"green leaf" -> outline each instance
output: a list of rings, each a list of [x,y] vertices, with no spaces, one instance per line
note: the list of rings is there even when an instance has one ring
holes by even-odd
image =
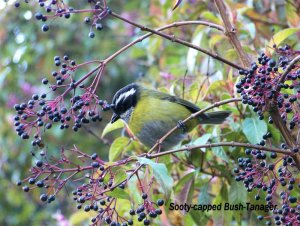
[[[128,193],[122,189],[118,187],[117,187],[112,191],[107,193],[107,195],[108,195],[115,198],[124,199],[130,200],[130,197]]]
[[[225,52],[225,56],[224,56],[226,59],[237,60],[239,59],[239,57],[235,49],[231,48],[233,49],[230,49]],[[242,47],[245,52],[249,54],[253,54],[254,56],[255,52],[248,46],[244,46]]]
[[[130,141],[131,140],[127,137],[118,137],[118,138],[114,140],[114,141],[110,147],[109,152],[109,161],[112,162],[118,159],[120,156],[122,152],[128,145]]]
[[[223,147],[219,146],[221,147],[212,147],[212,153],[216,156],[227,162],[229,161],[227,160],[229,160],[227,155],[224,150]]]
[[[288,29],[284,29],[275,34],[271,39],[268,45],[270,47],[272,47],[275,43],[278,46],[286,39],[290,36],[294,34],[299,31],[300,31],[300,28],[286,28]],[[274,50],[269,48],[270,53],[272,54],[274,51]]]
[[[217,15],[211,11],[203,11],[205,12],[201,13],[200,17],[205,20],[218,24],[222,24],[221,18],[220,20],[219,17],[215,16]]]
[[[225,211],[224,209],[224,205],[227,201],[228,203],[228,192],[227,187],[224,183],[219,193],[216,197],[213,202],[213,204],[220,205],[221,203],[222,207],[220,211],[212,211],[212,215],[214,224],[217,225],[231,225],[232,221],[232,211]]]
[[[209,40],[209,46],[210,48],[214,48],[216,44],[217,44],[224,41],[224,35],[220,34],[214,34]]]
[[[212,134],[204,134],[204,135],[198,138],[192,142],[192,145],[195,146],[202,145],[206,144],[211,137]],[[207,149],[205,148],[201,148],[202,151],[204,151]]]
[[[209,217],[208,217],[206,212],[199,214],[199,211],[192,209],[191,209],[189,213],[191,216],[194,222],[193,226],[194,225],[207,225],[207,223],[209,219]],[[188,225],[190,224],[185,224]]]
[[[184,185],[185,184],[190,180],[195,177],[195,172],[191,172],[189,173],[184,176],[179,180],[178,181],[176,185],[174,187],[174,191],[176,192],[180,192],[178,191],[182,190],[182,188]]]
[[[188,153],[188,158],[191,163],[195,166],[198,167],[200,167],[203,160],[204,154],[203,152],[205,152],[206,148],[201,148],[201,152],[199,149],[195,149],[192,151]],[[210,139],[211,135],[212,134],[204,134],[204,135],[191,142],[192,147],[193,146],[202,145],[206,144],[209,139]]]
[[[219,80],[215,81],[210,85],[208,89],[208,93],[213,93],[217,94],[223,91],[226,91],[225,86],[226,88],[227,82],[228,81],[222,80]]]
[[[117,129],[123,128],[124,126],[124,122],[122,120],[118,120],[112,124],[110,123],[107,124],[104,129],[101,136],[102,138],[107,134]]]
[[[265,121],[257,119],[259,118],[257,117],[254,117],[250,118],[246,118],[242,124],[242,128],[243,132],[249,141],[253,144],[259,143],[261,140],[263,135],[266,134],[267,130],[267,126],[265,122]]]
[[[238,204],[242,203],[242,204],[246,203],[247,199],[247,194],[248,194],[243,184],[244,183],[238,182],[233,179],[230,188],[228,200],[230,204]],[[238,222],[239,222],[240,224],[243,211],[241,210],[237,210],[232,212],[237,221]]]
[[[178,200],[180,203],[184,203],[191,204],[192,202],[195,186],[195,182],[194,178],[191,178],[183,187],[181,191],[178,196]]]
[[[293,3],[293,2],[286,1],[285,4],[285,12],[289,12],[287,13],[286,14],[286,18],[290,27],[297,27],[297,26],[299,22],[299,14],[298,14],[296,9],[295,11],[295,7]]]
[[[161,186],[164,193],[167,199],[170,197],[171,191],[173,184],[173,178],[170,176],[165,164],[161,163],[156,163],[149,159],[142,157],[138,157],[138,161],[142,164],[148,165],[152,168],[154,177]]]
[[[279,144],[281,140],[281,134],[279,133],[277,128],[272,124],[268,124],[267,127],[268,125],[268,130],[272,135],[272,142],[273,146],[275,144]],[[273,143],[274,142],[276,143]]]
[[[192,84],[189,89],[189,94],[192,100],[196,100],[199,90],[199,84],[200,83],[196,82]]]
[[[201,205],[207,205],[211,204],[210,195],[209,197],[208,190],[208,183],[207,183],[200,188],[200,193],[198,199],[198,203]]]
[[[233,204],[246,203],[247,197],[247,192],[243,184],[243,183],[232,180],[231,187],[230,185],[229,198],[229,203]]]
[[[123,169],[120,169],[115,172],[114,182],[113,180],[114,184],[114,185],[118,184],[125,180],[127,178],[127,174],[126,173]]]

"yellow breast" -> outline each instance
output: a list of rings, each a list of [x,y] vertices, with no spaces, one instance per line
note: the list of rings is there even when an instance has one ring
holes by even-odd
[[[147,96],[140,99],[134,109],[128,124],[132,132],[147,146],[151,146],[159,139],[170,130],[177,125],[178,121],[186,118],[191,115],[191,112],[185,107],[179,104],[171,102],[167,100],[159,100],[159,99]],[[182,131],[178,130],[177,132],[172,135],[169,139],[170,145],[178,143],[181,136]],[[198,119],[193,119],[186,123],[187,132],[193,129],[198,123]]]

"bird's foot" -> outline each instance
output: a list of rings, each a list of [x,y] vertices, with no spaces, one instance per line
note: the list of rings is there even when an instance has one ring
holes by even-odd
[[[177,128],[181,129],[183,133],[185,133],[187,128],[186,127],[186,126],[182,120],[179,120],[177,123]]]

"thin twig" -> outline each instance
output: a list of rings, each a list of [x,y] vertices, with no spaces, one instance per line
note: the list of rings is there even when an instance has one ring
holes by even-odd
[[[150,32],[149,36],[153,34],[155,34],[165,38],[173,42],[175,42],[199,51],[204,53],[214,58],[215,59],[220,61],[237,69],[244,69],[243,67],[221,57],[214,53],[212,53],[191,43],[175,37],[174,35],[169,35],[162,32],[160,32],[161,28],[155,30],[136,23],[117,14],[113,12],[112,11],[111,15],[130,24],[131,24],[136,27],[138,27],[142,30]],[[177,22],[172,24],[165,26],[164,30],[165,29],[172,27],[182,26],[183,25],[187,25],[187,22]],[[204,25],[203,20],[200,24]],[[198,24],[194,22],[190,24]],[[205,22],[206,26],[208,22]]]
[[[251,60],[249,56],[245,52],[243,49],[241,44],[236,34],[236,30],[232,23],[230,22],[229,17],[229,11],[225,4],[223,0],[215,0],[215,4],[220,14],[224,24],[226,31],[226,35],[230,40],[238,55],[244,67],[249,67],[251,63]]]
[[[106,64],[112,60],[120,54],[132,46],[136,44],[153,35],[153,32],[150,32],[146,34],[142,36],[141,36],[132,42],[123,47],[113,54],[106,59],[104,60],[105,64]],[[211,23],[203,21],[186,21],[182,22],[175,22],[171,24],[164,26],[155,30],[156,32],[160,31],[174,27],[176,27],[188,25],[210,25],[210,27],[216,27],[211,24]],[[117,14],[113,13],[111,14],[115,16],[118,18],[122,18],[123,21],[129,21],[129,20],[124,18]],[[219,30],[224,31],[224,28],[223,28],[218,25]],[[142,27],[140,24],[139,27]],[[132,21],[131,24],[133,23]]]
[[[95,137],[96,139],[97,137],[97,140],[101,141],[101,143],[108,144],[109,144],[109,141],[100,137],[92,130],[86,126],[83,125],[82,127],[89,133]]]
[[[151,154],[147,154],[147,158],[151,158],[150,159],[158,157],[165,156],[163,155],[173,154],[177,152],[188,151],[190,151],[194,149],[204,148],[221,147],[227,146],[234,147],[243,147],[250,148],[272,152],[280,153],[288,155],[289,155],[293,154],[288,150],[281,149],[277,148],[263,146],[259,145],[255,145],[247,143],[231,142],[221,142],[217,143],[213,143],[200,145],[194,146],[187,146],[176,149],[166,151],[158,153]]]
[[[117,187],[125,182],[130,180],[132,176],[136,175],[136,174],[140,168],[144,166],[144,164],[140,164],[127,178],[118,183],[113,186],[102,192],[104,195],[104,193],[109,192],[113,190]]]

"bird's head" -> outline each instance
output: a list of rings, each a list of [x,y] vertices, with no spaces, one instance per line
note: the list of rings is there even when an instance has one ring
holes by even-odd
[[[114,113],[111,119],[111,123],[113,123],[119,119],[126,121],[124,122],[128,122],[130,118],[132,112],[137,103],[139,97],[140,89],[138,84],[134,83],[128,85],[117,91],[113,98],[112,103],[112,109]]]

